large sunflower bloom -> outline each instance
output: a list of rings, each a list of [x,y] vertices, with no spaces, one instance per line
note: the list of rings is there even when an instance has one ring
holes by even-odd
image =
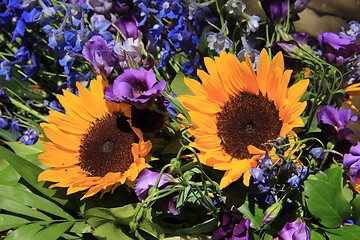
[[[259,154],[265,153],[262,145],[268,141],[289,134],[294,134],[292,128],[305,126],[299,115],[304,111],[307,102],[298,102],[309,84],[309,80],[301,80],[289,88],[288,87],[292,71],[288,70],[284,71],[284,61],[281,52],[276,55],[271,63],[267,51],[263,50],[260,55],[257,67],[257,71],[255,75],[250,58],[240,63],[238,59],[232,54],[222,51],[219,57],[215,57],[215,61],[209,58],[204,59],[208,74],[204,71],[198,70],[197,74],[202,83],[192,79],[185,78],[185,83],[195,96],[183,95],[178,98],[188,111],[194,128],[191,132],[195,138],[191,146],[200,150],[199,158],[202,163],[216,169],[226,171],[220,182],[220,188],[222,189],[243,176],[244,184],[248,186],[251,174],[250,169],[256,167]]]
[[[114,189],[118,186],[125,183],[131,186],[142,169],[146,167],[145,157],[149,152],[152,146],[150,141],[144,141],[142,132],[131,125],[131,108],[129,104],[123,103],[109,103],[104,98],[104,89],[106,82],[99,76],[97,80],[90,81],[90,91],[77,82],[79,97],[65,90],[63,95],[56,95],[59,101],[65,110],[66,115],[52,110],[47,117],[51,124],[45,123],[41,124],[45,134],[51,141],[42,143],[45,150],[38,158],[42,164],[53,167],[39,174],[38,181],[57,182],[49,187],[61,187],[68,188],[67,194],[71,194],[79,191],[88,190],[82,198],[90,197],[99,192],[104,193]]]

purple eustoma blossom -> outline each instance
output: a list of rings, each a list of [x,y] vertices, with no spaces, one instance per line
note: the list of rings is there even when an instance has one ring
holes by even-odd
[[[141,52],[141,39],[139,38],[136,39],[132,38],[127,38],[123,43],[119,42],[116,42],[114,48],[114,52],[118,60],[119,64],[122,69],[129,68],[129,64],[127,60],[129,60],[127,56],[131,57],[133,61],[140,65],[142,61]]]
[[[359,117],[355,116],[351,117],[351,109],[344,109],[338,110],[332,106],[328,105],[320,108],[320,110],[317,114],[317,119],[320,127],[325,133],[329,138],[332,138],[338,141],[347,140],[352,140],[349,135],[354,133],[347,127],[350,121],[357,121]]]
[[[249,233],[250,219],[244,219],[243,216],[238,209],[234,208],[233,210],[228,210],[222,211],[219,213],[221,222],[219,227],[213,234],[213,235],[210,240],[248,240],[249,238]]]
[[[294,8],[295,0],[260,0],[261,4],[262,7],[266,14],[266,15],[271,21],[276,23],[280,23],[287,18],[288,14],[288,10],[291,14]],[[288,8],[288,3],[289,5],[289,11]]]
[[[358,142],[357,145],[351,147],[350,149],[350,153],[344,155],[343,166],[345,168],[349,166],[350,166],[349,171],[350,178],[353,183],[356,184],[357,184],[357,178],[360,166],[360,142]]]
[[[99,75],[108,76],[112,71],[114,67],[115,58],[112,56],[112,49],[109,48],[107,42],[102,36],[96,35],[86,42],[82,50],[82,53],[85,59],[91,63],[93,71],[97,74]]]
[[[306,228],[306,223],[301,220],[302,219],[297,218],[295,221],[291,222],[287,222],[282,229],[278,232],[277,233],[279,237],[274,238],[273,240],[310,240],[310,231]]]
[[[124,72],[115,79],[113,84],[106,88],[105,89],[105,97],[108,101],[115,102],[125,102],[129,103],[133,105],[139,109],[144,109],[149,107],[153,105],[154,101],[157,97],[158,91],[164,90],[167,81],[163,80],[157,83],[155,75],[152,69],[148,71],[144,70],[137,70],[128,68],[124,70]]]
[[[146,168],[144,168],[138,175],[135,181],[135,187],[134,185],[135,192],[139,199],[142,203],[148,196],[150,188],[154,187],[160,175],[161,174],[157,172],[153,172]],[[158,200],[159,204],[163,210],[174,215],[180,214],[176,208],[176,202],[179,195],[175,193],[167,196]],[[166,173],[163,173],[160,178],[157,188],[160,190],[166,189],[167,187],[171,186],[171,183],[175,181],[171,175]]]
[[[330,32],[324,32],[318,36],[318,40],[324,57],[327,62],[337,67],[342,65],[347,62],[353,57],[355,53],[360,51],[359,46],[355,43],[356,37],[345,38],[341,38],[337,34]]]

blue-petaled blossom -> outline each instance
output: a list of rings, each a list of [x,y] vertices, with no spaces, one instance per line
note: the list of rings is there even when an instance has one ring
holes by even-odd
[[[224,36],[225,29],[226,29],[227,24],[226,22],[219,33],[215,33],[210,31],[206,34],[205,38],[208,43],[208,46],[211,50],[215,50],[219,55],[221,50],[225,50],[224,51],[228,49],[232,46],[232,42],[228,37]]]
[[[40,133],[32,129],[27,129],[27,130],[23,132],[23,134],[19,140],[21,142],[25,143],[27,145],[33,145],[35,142],[37,138],[37,137]]]
[[[243,13],[243,16],[246,18],[247,22],[247,32],[254,32],[258,30],[259,26],[260,17],[259,17],[255,15],[249,15],[245,13]]]
[[[134,185],[135,192],[138,197],[140,201],[144,201],[148,196],[150,188],[154,187],[160,175],[158,172],[153,172],[145,167],[138,175],[135,181],[135,187]],[[157,201],[160,206],[165,212],[170,213],[174,215],[180,214],[176,208],[176,201],[179,195],[175,193],[163,198],[162,198]],[[162,190],[170,187],[175,181],[171,175],[166,173],[163,173],[160,178],[158,185],[157,184],[158,189]]]
[[[274,238],[274,240],[310,240],[310,232],[307,228],[305,222],[298,218],[295,221],[291,222],[287,222],[282,229],[278,233],[277,231],[278,237]]]
[[[37,74],[37,73],[39,69],[39,64],[38,64],[36,56],[33,53],[31,59],[30,64],[22,65],[21,66],[22,69],[26,76],[26,77],[20,80],[21,81],[23,81]]]
[[[349,173],[351,181],[355,184],[357,183],[357,179],[360,167],[360,142],[358,142],[357,145],[351,147],[350,149],[350,153],[344,155],[343,166],[345,168],[349,167]]]
[[[5,80],[8,81],[11,79],[12,75],[12,67],[14,63],[6,61],[7,60],[0,59],[0,75],[5,75]]]
[[[70,72],[71,67],[74,61],[76,56],[74,52],[70,51],[67,51],[67,52],[63,58],[59,60],[59,64],[64,67],[64,70],[65,74],[69,74]]]
[[[351,117],[352,113],[351,109],[344,109],[338,110],[332,106],[328,105],[326,106],[322,106],[317,114],[317,118],[319,126],[322,130],[328,137],[337,141],[341,141],[345,139],[347,140],[351,140],[349,135],[354,133],[348,128],[349,121],[357,121],[358,117],[356,116]]]
[[[17,121],[13,121],[13,119],[10,126],[11,130],[16,134],[14,135],[17,135],[20,129],[20,126],[18,125],[19,123],[19,121],[15,120]]]
[[[88,86],[89,80],[90,77],[92,72],[90,71],[86,74],[83,75],[76,71],[72,72],[67,76],[67,82],[64,82],[60,87],[60,88],[64,88],[70,91],[73,91],[76,87],[76,82],[79,82],[86,87]]]
[[[68,4],[66,9],[69,21],[72,26],[77,27],[79,26],[83,17],[83,14],[87,12],[88,11],[88,7],[86,4],[82,3],[77,3],[79,4]]]
[[[65,37],[65,33],[61,28],[57,29],[53,29],[50,25],[47,25],[43,27],[44,31],[47,33],[48,37],[48,46],[54,48],[55,53],[60,57],[62,57],[64,56],[66,52],[64,49],[65,45],[66,47]]]
[[[149,29],[149,33],[153,38],[155,40],[154,43],[156,44],[159,39],[160,41],[162,30],[163,32],[164,27],[161,23],[157,22],[159,23],[154,24],[152,28]]]
[[[182,30],[176,29],[172,29],[168,34],[168,38],[173,42],[173,46],[176,48],[182,48],[186,53],[190,53],[199,43],[199,39],[198,38],[195,34],[191,33],[186,29]]]
[[[103,15],[95,14],[91,17],[91,25],[92,31],[96,32],[100,35],[104,37],[108,42],[114,39],[112,35],[108,30],[111,24],[111,23],[108,19],[107,21]]]
[[[170,19],[178,18],[178,16],[182,13],[183,9],[183,7],[180,2],[179,0],[157,0],[155,4],[155,8],[158,10],[158,14],[156,16],[160,19],[166,17]]]
[[[147,6],[149,5],[144,1],[143,1],[138,4],[138,16],[142,17],[142,19],[139,23],[139,26],[143,26],[144,25],[146,21],[148,16],[153,13],[155,13],[159,12],[151,7]]]
[[[234,15],[239,15],[244,12],[244,11],[246,7],[245,3],[241,0],[229,0],[225,3],[225,7],[228,13]]]
[[[360,48],[355,41],[356,37],[345,38],[341,38],[337,34],[330,32],[324,32],[318,36],[318,40],[324,57],[327,62],[337,67],[342,65],[347,62],[354,57],[355,53],[360,51]]]
[[[139,109],[143,109],[152,106],[157,96],[158,91],[163,91],[166,85],[165,79],[157,83],[155,75],[152,69],[148,71],[144,70],[137,70],[128,68],[124,70],[124,72],[115,79],[113,84],[106,88],[105,89],[105,98],[112,102],[127,102],[133,105]]]
[[[97,74],[100,74],[106,76],[110,75],[114,67],[115,58],[112,55],[112,51],[113,50],[108,47],[108,43],[106,41],[102,36],[96,35],[86,42],[82,50],[82,53],[85,59],[91,63],[93,71]]]
[[[8,127],[8,120],[4,118],[0,118],[0,128],[4,128],[3,129]]]
[[[25,46],[21,46],[14,54],[14,58],[18,59],[17,60],[18,65],[19,64],[23,64],[27,62],[30,58],[30,53],[26,48]]]
[[[234,208],[231,210],[226,210],[222,211],[219,213],[220,217],[220,224],[219,228],[215,231],[210,239],[211,240],[248,240],[249,238],[250,219],[244,219],[243,215],[238,209]]]
[[[360,33],[360,24],[356,21],[350,21],[349,24],[350,29],[346,31],[345,31],[344,27],[342,27],[342,31],[339,34],[340,38],[348,38],[357,37]]]
[[[53,110],[63,113],[65,112],[63,108],[61,108],[61,106],[57,100],[54,100],[50,102],[49,105]]]
[[[94,34],[93,32],[88,31],[80,29],[81,30],[70,30],[66,31],[65,35],[64,35],[66,43],[69,45],[67,46],[71,46],[72,50],[76,52],[81,51],[83,48],[84,43],[88,41]]]
[[[37,12],[35,16],[34,17],[34,21],[38,21],[42,27],[43,26],[44,26],[50,23],[50,22],[55,16],[58,11],[64,12],[64,10],[61,5],[57,5],[50,7],[43,5],[43,8],[41,12]]]
[[[15,29],[12,34],[13,34],[12,40],[9,42],[11,43],[18,37],[22,38],[24,36],[25,28],[25,24],[23,20],[19,20],[16,25]]]
[[[161,58],[160,61],[158,68],[162,68],[165,67],[170,58],[171,54],[174,52],[171,48],[169,42],[166,40],[164,40],[163,43],[164,44],[163,48],[160,53]]]

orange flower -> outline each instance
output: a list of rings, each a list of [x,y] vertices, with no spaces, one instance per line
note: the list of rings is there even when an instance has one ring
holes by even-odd
[[[256,167],[259,154],[263,153],[263,144],[270,140],[293,133],[292,128],[305,126],[300,117],[306,106],[306,102],[298,102],[309,84],[309,80],[301,80],[289,88],[288,86],[292,70],[284,70],[284,61],[281,52],[277,54],[271,62],[267,52],[263,50],[260,55],[256,75],[250,59],[240,63],[234,55],[223,51],[213,60],[209,58],[204,59],[208,74],[204,71],[199,70],[198,75],[202,83],[192,79],[185,78],[185,82],[195,96],[183,95],[177,98],[185,107],[188,111],[195,129],[191,131],[195,138],[191,146],[201,151],[199,155],[200,161],[204,164],[225,172],[220,184],[221,189],[242,177],[245,185],[249,185],[250,169]]]
[[[99,75],[97,80],[90,81],[90,91],[77,82],[79,97],[67,91],[63,92],[65,96],[57,95],[58,99],[66,111],[66,115],[52,110],[47,117],[51,124],[43,123],[41,125],[46,135],[51,141],[42,143],[45,150],[38,158],[42,164],[53,167],[39,174],[38,181],[58,182],[49,187],[68,187],[67,194],[71,194],[79,191],[88,190],[82,198],[90,197],[101,191],[104,193],[114,189],[121,184],[125,183],[131,186],[142,169],[146,167],[145,157],[149,152],[152,146],[150,141],[144,141],[142,132],[131,125],[131,110],[130,105],[123,103],[110,103],[105,100],[103,91],[106,83]]]

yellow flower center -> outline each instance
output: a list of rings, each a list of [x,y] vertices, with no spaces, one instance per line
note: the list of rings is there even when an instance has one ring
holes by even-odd
[[[118,113],[114,113],[95,120],[88,129],[86,134],[82,138],[79,152],[80,154],[80,167],[92,176],[98,176],[103,177],[110,172],[121,172],[123,173],[128,170],[130,166],[134,161],[131,149],[132,149],[132,144],[139,141],[137,136],[130,126],[125,115]]]
[[[221,144],[225,152],[234,158],[243,159],[251,157],[247,149],[250,144],[258,148],[262,148],[262,144],[270,140],[275,139],[279,136],[282,126],[282,122],[279,117],[279,112],[276,108],[273,101],[270,101],[267,97],[260,94],[255,94],[244,92],[240,92],[236,96],[230,97],[228,101],[222,106],[221,111],[217,113],[217,120],[216,124],[217,128],[217,135],[221,140]]]

